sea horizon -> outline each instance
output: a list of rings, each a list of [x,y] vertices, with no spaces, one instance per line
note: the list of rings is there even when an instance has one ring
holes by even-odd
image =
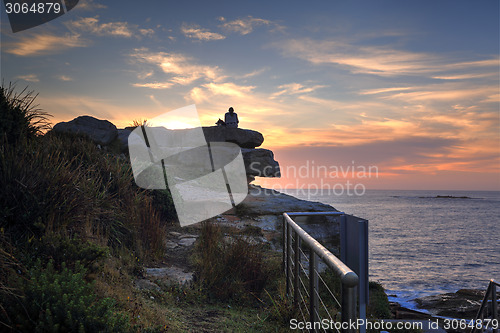
[[[415,308],[414,299],[425,296],[455,292],[461,289],[485,289],[490,278],[500,279],[500,255],[497,250],[500,246],[500,240],[492,230],[500,224],[500,191],[476,190],[381,190],[367,189],[365,194],[361,196],[336,195],[320,194],[321,191],[287,190],[282,192],[308,201],[318,201],[330,205],[336,209],[369,220],[369,264],[370,280],[380,282],[393,300],[410,308]],[[455,198],[438,198],[449,194]],[[465,196],[471,199],[459,198]]]

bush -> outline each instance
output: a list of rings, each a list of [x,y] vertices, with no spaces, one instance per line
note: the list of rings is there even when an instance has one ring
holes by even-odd
[[[0,329],[7,327],[11,327],[6,323],[10,321],[8,311],[10,306],[6,304],[6,300],[18,300],[21,295],[20,289],[13,281],[12,277],[17,276],[18,272],[24,273],[25,269],[13,255],[14,249],[11,245],[5,238],[3,232],[0,232]]]
[[[87,270],[92,273],[97,271],[102,264],[103,259],[109,254],[109,248],[95,244],[88,240],[84,240],[78,237],[70,238],[55,234],[48,234],[31,242],[25,253],[27,257],[24,261],[26,265],[31,266],[39,259],[43,264],[52,261],[54,266],[58,270],[62,268],[63,262],[68,268],[73,269],[76,262],[78,262]]]
[[[164,231],[158,214],[152,204],[152,199],[147,192],[138,188],[134,184],[129,162],[101,151],[87,139],[77,136],[54,135],[51,133],[34,141],[21,146],[6,144],[0,147],[0,186],[3,190],[0,194],[0,225],[13,234],[18,242],[24,242],[29,239],[42,237],[47,232],[66,235],[71,238],[76,235],[83,239],[90,237],[95,238],[104,245],[137,248],[143,255],[156,256],[162,252]]]
[[[369,303],[367,307],[367,311],[370,318],[377,319],[390,319],[392,316],[390,309],[390,304],[387,296],[383,287],[380,283],[370,281],[369,284],[369,292],[370,296],[369,299]]]
[[[86,272],[81,264],[76,263],[74,270],[70,270],[64,263],[60,272],[55,270],[52,261],[43,270],[39,261],[29,272],[29,279],[24,284],[24,297],[21,303],[14,303],[8,309],[13,312],[9,318],[13,318],[12,326],[21,331],[30,332],[40,331],[61,332],[122,332],[129,329],[129,321],[127,316],[114,311],[114,300],[107,298],[99,300],[95,295],[92,284],[86,283],[84,277]]]
[[[196,258],[197,274],[201,284],[208,291],[210,295],[220,300],[234,299],[245,300],[253,293],[256,297],[262,292],[268,277],[268,272],[263,261],[263,250],[261,245],[250,244],[243,239],[234,235],[226,239],[218,226],[209,222],[204,222],[202,228],[200,239],[196,248],[197,260]]]

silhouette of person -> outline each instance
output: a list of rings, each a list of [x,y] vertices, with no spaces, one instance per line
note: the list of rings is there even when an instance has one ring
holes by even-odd
[[[234,111],[233,107],[230,107],[225,115],[225,120],[226,126],[230,128],[237,128],[239,122],[237,114]]]

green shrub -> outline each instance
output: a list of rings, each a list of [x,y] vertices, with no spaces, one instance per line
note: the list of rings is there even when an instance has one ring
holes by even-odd
[[[77,237],[70,238],[56,234],[47,234],[40,238],[32,241],[26,252],[29,257],[24,262],[29,264],[30,260],[32,264],[36,261],[32,258],[36,258],[44,263],[51,261],[56,269],[61,269],[63,263],[71,269],[74,268],[74,264],[78,262],[86,269],[90,272],[94,272],[98,270],[99,266],[104,258],[108,255],[109,249],[106,247],[100,246],[89,241]]]
[[[10,320],[9,313],[7,312],[10,308],[6,301],[10,300],[17,301],[21,296],[21,291],[13,280],[17,280],[18,272],[25,273],[25,269],[13,255],[14,249],[6,239],[4,233],[0,229],[0,330],[11,327],[8,323]]]
[[[340,319],[339,307],[336,301],[337,300],[341,303],[341,294],[342,286],[340,277],[331,270],[328,268],[319,274],[319,295],[328,311],[329,315],[336,320]],[[319,311],[322,318],[329,318],[324,308],[320,305]],[[335,298],[332,297],[332,293],[333,295]]]
[[[29,280],[24,283],[24,297],[21,304],[13,304],[11,308],[14,313],[9,317],[14,318],[12,325],[18,330],[28,332],[42,331],[59,332],[122,332],[129,329],[129,322],[128,317],[115,311],[113,300],[108,298],[99,300],[94,293],[93,286],[84,280],[85,270],[81,264],[76,263],[74,270],[70,270],[64,263],[60,272],[54,269],[53,263],[49,262],[45,269],[41,268],[40,262],[29,271]]]
[[[379,283],[371,281],[369,284],[369,303],[367,307],[368,317],[375,319],[390,319],[392,316],[390,309],[390,304],[388,298],[382,285]]]

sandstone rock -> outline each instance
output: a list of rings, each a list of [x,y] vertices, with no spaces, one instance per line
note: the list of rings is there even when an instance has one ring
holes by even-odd
[[[200,128],[177,130],[170,130],[160,127],[145,128],[151,147],[156,147],[152,154],[169,156],[165,163],[171,167],[186,166],[190,168],[211,169],[211,159],[204,143],[227,142],[233,143],[241,148],[247,176],[247,183],[251,182],[255,176],[266,177],[280,177],[280,169],[272,151],[265,149],[252,149],[263,142],[263,137],[261,133],[247,129],[216,127],[202,127],[204,136],[201,136]],[[233,161],[240,151],[237,146],[225,147],[212,144],[211,149],[212,155],[219,153],[222,159],[213,159],[225,164]],[[128,137],[128,146],[138,152],[145,150],[145,143],[141,131],[137,132],[137,128],[132,134],[126,129],[120,131],[120,139]],[[225,159],[229,161],[221,161]]]
[[[274,155],[272,151],[267,149],[251,149],[241,148],[242,153],[247,175],[251,176],[270,177],[280,177],[280,170],[279,163],[274,159]]]
[[[128,138],[131,132],[130,130],[126,129],[118,129],[117,132],[118,139],[119,139],[123,149],[125,150],[128,149]]]
[[[280,192],[260,187],[261,186],[249,185],[249,193],[245,200],[236,207],[236,213],[240,215],[244,215],[248,214],[254,221],[253,225],[258,227],[267,232],[281,232],[282,220],[282,214],[285,212],[305,212],[338,211],[332,206],[317,202],[302,200]],[[340,230],[340,218],[332,216],[310,216],[308,217],[294,217],[294,221],[298,223],[303,229],[313,237],[321,241],[323,245],[332,250],[334,245],[338,242],[338,237]]]
[[[455,293],[449,293],[418,298],[415,300],[419,308],[428,310],[433,315],[470,319],[475,317],[479,308],[485,291],[465,289],[461,289]]]
[[[156,284],[147,279],[139,279],[134,282],[135,289],[136,288],[140,290],[153,290],[160,291],[160,287]]]
[[[260,215],[256,217],[255,218],[256,223],[254,225],[258,227],[262,230],[266,232],[273,232],[277,231],[281,227],[282,221],[282,217],[278,215]]]
[[[232,128],[213,126],[211,127],[203,127],[203,131],[207,142],[232,142],[238,145],[243,148],[254,148],[259,146],[263,143],[264,139],[263,135],[256,131],[247,129],[237,128]]]
[[[166,241],[165,243],[165,247],[168,249],[173,249],[179,246],[178,245],[176,242],[169,241]]]
[[[191,246],[195,243],[196,239],[197,238],[182,238],[178,243],[179,245],[186,246],[186,247]]]
[[[251,212],[252,215],[280,215],[285,212],[302,211],[337,211],[336,209],[329,205],[317,202],[302,200],[294,197],[274,190],[262,188],[262,187],[254,185],[249,185],[249,194],[246,198],[240,205],[243,205],[247,211]]]
[[[106,120],[102,120],[89,116],[80,116],[68,122],[60,122],[53,127],[53,131],[65,133],[75,133],[87,135],[90,139],[99,144],[108,145],[117,137],[118,133],[116,126]]]
[[[182,285],[192,283],[194,274],[190,272],[184,272],[180,267],[170,266],[172,267],[152,268],[145,268],[145,272],[148,277],[158,279],[168,283],[170,280],[170,282]]]
[[[149,133],[147,137],[152,136],[149,140],[157,141],[156,143],[162,147],[162,142],[168,141],[173,142],[180,147],[196,147],[207,142],[229,142],[234,143],[240,147],[245,148],[254,148],[260,146],[264,140],[263,135],[256,131],[247,129],[218,127],[207,127],[197,128],[181,129],[173,130],[162,127],[146,127],[146,132]]]
[[[182,234],[178,236],[180,238],[178,239],[189,238],[195,238],[199,237],[197,235],[187,234]]]

